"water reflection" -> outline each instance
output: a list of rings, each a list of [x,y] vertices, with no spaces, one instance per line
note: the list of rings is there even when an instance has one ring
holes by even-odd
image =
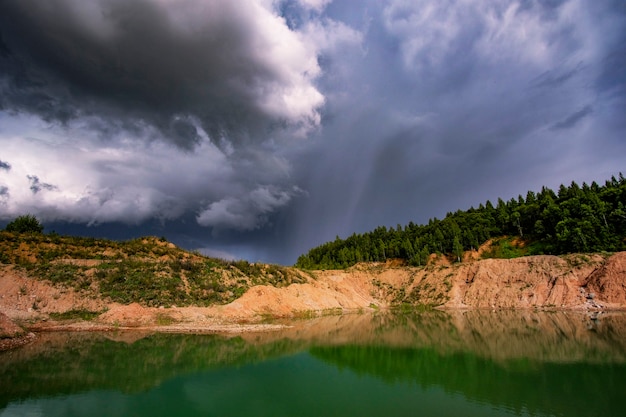
[[[21,349],[0,354],[0,415],[193,415],[197,414],[234,415],[355,415],[415,415],[416,406],[425,415],[509,415],[622,416],[621,403],[626,387],[626,315],[604,314],[595,319],[576,313],[496,312],[467,311],[463,312],[433,312],[415,315],[352,315],[327,317],[290,323],[294,326],[281,332],[250,334],[238,336],[113,333],[102,334],[52,333],[41,335],[37,342]]]

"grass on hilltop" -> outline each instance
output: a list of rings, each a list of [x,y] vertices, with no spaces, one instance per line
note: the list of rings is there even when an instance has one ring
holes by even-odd
[[[241,296],[253,285],[267,285],[281,287],[296,283],[306,282],[306,276],[292,269],[275,265],[258,264],[245,261],[226,261],[183,250],[161,238],[149,237],[123,241],[33,233],[16,233],[1,231],[0,236],[0,263],[13,264],[28,271],[34,277],[52,282],[56,286],[69,287],[93,297],[99,297],[126,304],[136,302],[149,306],[183,306],[194,305],[203,306],[228,303]]]

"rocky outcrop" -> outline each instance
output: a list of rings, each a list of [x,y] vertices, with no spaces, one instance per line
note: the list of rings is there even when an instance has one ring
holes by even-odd
[[[532,256],[513,259],[486,259],[454,264],[443,262],[435,262],[423,268],[395,267],[362,264],[346,271],[329,271],[316,273],[318,280],[348,281],[363,292],[368,292],[380,306],[402,304],[439,306],[450,309],[560,309],[593,310],[626,308],[626,251],[607,256],[574,254],[565,256]],[[361,303],[361,307],[366,307],[367,303]]]
[[[0,339],[5,339],[18,337],[24,335],[24,329],[23,329],[12,321],[4,314],[0,311]]]
[[[443,306],[450,308],[550,308],[575,309],[618,309],[626,307],[626,252],[621,252],[606,258],[599,255],[569,255],[564,257],[548,256],[534,256],[508,260],[490,259],[479,261],[459,267],[456,272],[453,286],[449,294],[450,298]]]
[[[612,256],[599,268],[582,281],[582,286],[590,298],[602,300],[612,305],[626,305],[626,252],[621,252]]]
[[[361,264],[347,270],[314,272],[314,280],[307,284],[295,284],[286,288],[254,287],[238,300],[222,308],[219,314],[244,316],[251,313],[264,315],[287,316],[303,312],[383,308],[395,305],[432,306],[449,309],[547,309],[586,310],[626,309],[626,251],[606,257],[601,255],[534,256],[512,259],[486,259],[454,264],[443,262],[435,262],[423,268],[378,264]]]
[[[34,339],[34,334],[25,332],[25,330],[16,324],[4,314],[0,311],[0,351],[6,350],[21,346],[29,342]]]

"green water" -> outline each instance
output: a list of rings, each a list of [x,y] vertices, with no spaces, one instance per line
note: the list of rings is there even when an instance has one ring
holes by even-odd
[[[560,313],[469,313],[432,313],[410,316],[346,316],[294,322],[292,328],[281,332],[235,336],[116,333],[101,334],[53,333],[40,335],[37,342],[20,349],[0,354],[0,417],[11,416],[626,416],[626,316],[612,315],[593,320],[584,315]]]

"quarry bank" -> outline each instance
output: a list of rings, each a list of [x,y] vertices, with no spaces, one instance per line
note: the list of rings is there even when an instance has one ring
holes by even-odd
[[[462,263],[451,263],[446,258],[433,256],[426,267],[410,267],[394,261],[383,263],[362,263],[345,270],[307,271],[291,271],[304,277],[300,282],[284,286],[254,285],[234,301],[221,305],[199,306],[151,306],[136,302],[124,304],[29,275],[29,271],[12,264],[0,265],[0,348],[9,349],[29,342],[41,331],[68,330],[85,331],[134,329],[139,330],[184,333],[260,332],[289,327],[288,322],[277,322],[267,319],[286,318],[303,318],[350,313],[381,312],[392,309],[426,309],[465,310],[469,309],[574,310],[588,313],[592,319],[613,310],[626,310],[626,251],[610,254],[575,254],[560,256],[543,255],[509,259],[482,259],[467,253]],[[75,312],[90,312],[87,318]]]

